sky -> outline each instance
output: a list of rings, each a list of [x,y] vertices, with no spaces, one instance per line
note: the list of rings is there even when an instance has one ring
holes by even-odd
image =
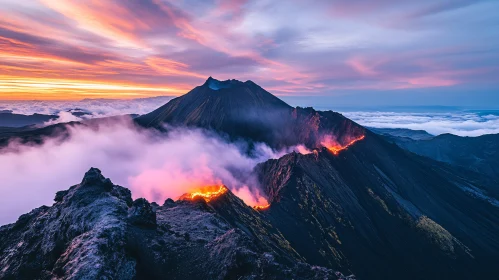
[[[339,105],[469,105],[487,107],[499,106],[499,0],[320,0],[316,1],[236,0],[87,0],[26,0],[22,1],[0,0],[0,100],[77,100],[87,98],[139,98],[163,95],[178,96],[204,82],[208,76],[223,79],[253,80],[275,95],[320,100],[338,101]]]

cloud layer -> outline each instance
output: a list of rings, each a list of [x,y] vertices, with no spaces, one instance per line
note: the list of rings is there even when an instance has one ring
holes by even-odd
[[[499,88],[496,77],[499,61],[497,46],[493,44],[499,34],[497,12],[499,5],[498,1],[444,0],[401,1],[389,0],[368,1],[320,0],[311,5],[308,1],[185,0],[175,1],[162,0],[122,1],[115,0],[89,1],[68,0],[64,1],[4,1],[0,4],[0,99],[79,99],[87,97],[113,97],[134,98],[143,96],[174,95],[184,93],[211,75],[222,79],[235,78],[243,80],[252,79],[276,94],[329,95],[356,90],[398,90],[458,86]]]
[[[44,204],[51,205],[56,191],[62,190],[80,182],[83,175],[90,167],[99,167],[105,176],[111,178],[113,182],[130,188],[134,198],[143,197],[162,204],[166,198],[176,198],[185,193],[203,186],[225,184],[249,205],[260,205],[266,202],[254,180],[249,175],[255,164],[280,155],[263,145],[257,145],[250,156],[246,153],[247,147],[242,143],[229,143],[217,136],[201,130],[170,129],[168,137],[133,126],[130,121],[100,123],[96,128],[82,127],[70,130],[71,138],[61,143],[54,139],[48,140],[41,146],[24,146],[13,143],[0,154],[0,212],[0,225],[15,221],[18,216]]]
[[[465,112],[435,113],[422,113],[400,112],[343,112],[345,116],[357,122],[362,125],[369,127],[386,128],[407,128],[415,130],[425,130],[431,134],[436,135],[445,133],[449,133],[461,136],[478,136],[486,134],[494,134],[499,133],[499,111],[483,112]]]
[[[167,103],[173,97],[164,96],[162,97],[156,97],[126,100],[112,99],[87,99],[79,101],[0,101],[0,110],[7,110],[12,111],[12,113],[28,115],[37,113],[39,114],[58,115],[62,112],[67,112],[71,110],[83,110],[83,112],[91,113],[93,117],[100,117],[120,115],[131,114],[145,114],[153,111],[154,110]]]
[[[387,111],[374,111],[370,110],[362,111],[350,111],[342,112],[345,116],[365,126],[385,128],[406,128],[420,130],[425,130],[434,135],[445,133],[450,133],[462,136],[475,136],[499,133],[499,111],[459,111],[454,108],[449,108],[447,112],[442,112],[441,108],[439,112],[422,112],[425,108],[412,107],[412,109],[401,113],[399,108],[397,112]],[[156,97],[130,100],[102,100],[62,101],[0,101],[0,111],[7,110],[20,114],[30,115],[34,113],[60,115],[59,119],[50,123],[73,121],[79,119],[66,112],[69,110],[80,109],[93,115],[83,117],[101,117],[128,114],[145,114],[153,111],[169,101],[172,97]],[[332,101],[328,99],[315,98],[311,101],[300,99],[296,101],[291,100],[293,105],[310,106],[319,106],[319,110],[330,110],[335,108]]]

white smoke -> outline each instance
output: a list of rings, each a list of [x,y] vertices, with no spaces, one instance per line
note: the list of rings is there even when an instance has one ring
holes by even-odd
[[[22,214],[42,205],[51,205],[56,191],[66,189],[80,182],[85,172],[91,167],[96,167],[102,170],[104,176],[109,177],[114,183],[130,188],[134,198],[143,197],[162,204],[167,197],[175,199],[184,193],[197,187],[224,183],[249,205],[262,204],[262,198],[257,187],[246,184],[241,175],[248,176],[255,165],[270,158],[277,158],[285,152],[277,153],[263,144],[258,145],[253,156],[248,156],[243,143],[238,144],[230,143],[218,136],[200,129],[171,128],[167,137],[156,132],[136,127],[130,120],[101,122],[97,127],[80,126],[69,128],[70,137],[62,142],[55,139],[46,139],[43,145],[34,146],[22,145],[14,142],[0,152],[0,224],[13,222]]]

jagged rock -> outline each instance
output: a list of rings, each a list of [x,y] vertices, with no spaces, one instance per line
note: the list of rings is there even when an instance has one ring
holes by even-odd
[[[66,196],[68,192],[68,190],[63,190],[65,191],[58,191],[55,196],[54,201],[59,202],[61,202],[63,200],[64,196]]]
[[[51,279],[55,278],[74,279],[86,279],[109,278],[131,279],[137,262],[125,251],[127,225],[126,220],[128,208],[126,202],[113,196],[105,189],[122,187],[113,185],[101,175],[99,169],[91,169],[85,175],[81,183],[66,191],[60,192],[56,203],[51,207],[40,207],[27,214],[21,216],[15,224],[0,227],[0,279]]]
[[[177,204],[174,203],[176,202],[171,199],[171,198],[167,198],[169,199],[166,199],[163,205],[165,207],[173,207]]]
[[[129,211],[128,215],[128,219],[129,223],[140,226],[149,227],[156,227],[156,213],[154,212],[152,207],[147,200],[143,198],[139,198],[133,202],[132,206]]]

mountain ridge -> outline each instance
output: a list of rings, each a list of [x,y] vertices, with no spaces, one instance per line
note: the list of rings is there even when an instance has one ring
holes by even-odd
[[[391,134],[382,133],[388,141],[395,143],[400,147],[416,154],[449,164],[460,167],[492,177],[499,178],[499,157],[497,154],[499,150],[499,134],[489,134],[472,137],[464,137],[448,133],[426,138],[409,138]]]
[[[229,191],[222,200],[213,206],[203,201],[166,201],[164,205],[151,204],[144,199],[132,200],[129,189],[115,185],[95,168],[91,168],[85,175],[81,183],[56,194],[54,206],[43,206],[21,216],[16,223],[0,227],[0,279],[51,279],[55,278],[74,279],[97,279],[106,278],[129,279],[158,279],[168,275],[175,279],[279,279],[292,276],[298,279],[344,279],[341,274],[325,268],[313,267],[300,261],[299,256],[288,248],[278,246],[283,240],[276,243],[278,252],[268,247],[278,235],[274,234],[257,238],[245,232],[243,223],[235,226],[218,213],[226,207],[248,214],[258,223],[258,213],[245,205]],[[271,224],[265,224],[261,230],[272,229]],[[227,205],[224,199],[240,201]],[[242,221],[248,219],[241,215]]]

